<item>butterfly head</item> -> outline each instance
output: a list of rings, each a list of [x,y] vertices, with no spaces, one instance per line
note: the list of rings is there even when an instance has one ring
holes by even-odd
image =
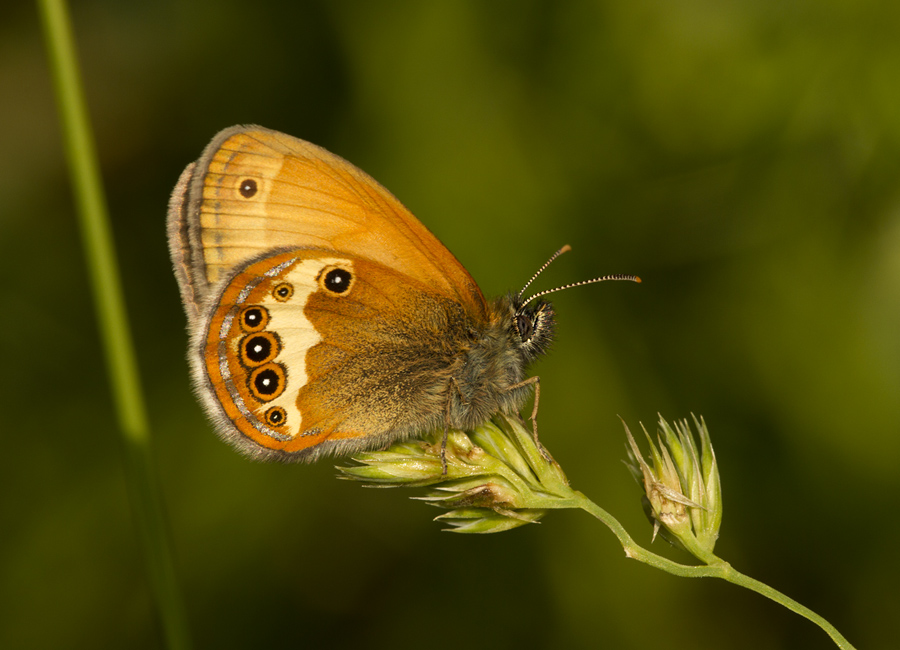
[[[551,303],[538,299],[545,295],[566,289],[608,280],[625,280],[640,282],[640,278],[629,275],[611,275],[575,283],[539,292],[526,299],[522,297],[526,289],[558,256],[572,249],[568,244],[561,248],[539,269],[518,294],[512,294],[507,298],[512,315],[515,331],[519,339],[519,347],[527,364],[547,351],[555,333],[555,314]]]

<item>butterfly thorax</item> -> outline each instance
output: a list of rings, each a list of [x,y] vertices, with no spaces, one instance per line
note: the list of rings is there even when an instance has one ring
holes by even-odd
[[[489,320],[473,337],[472,342],[461,355],[454,368],[447,396],[447,423],[453,427],[468,429],[484,422],[497,412],[517,413],[531,392],[531,387],[519,385],[526,379],[527,366],[536,358],[547,351],[552,340],[555,327],[554,313],[550,303],[542,301],[523,308],[518,295],[510,294],[494,300],[489,309]]]

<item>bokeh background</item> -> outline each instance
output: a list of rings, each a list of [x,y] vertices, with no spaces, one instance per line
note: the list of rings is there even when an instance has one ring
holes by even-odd
[[[398,491],[368,490],[334,479],[333,463],[286,467],[249,462],[216,438],[192,395],[186,366],[184,319],[166,248],[164,223],[168,195],[182,169],[221,127],[254,122],[316,142],[354,162],[385,184],[446,243],[490,295],[519,287],[558,245],[575,246],[540,279],[540,289],[608,273],[638,273],[643,285],[606,284],[558,294],[559,341],[542,362],[541,436],[576,486],[618,517],[639,541],[650,542],[636,486],[625,469],[621,414],[632,426],[701,413],[708,421],[721,467],[726,512],[718,552],[738,568],[782,590],[829,619],[860,649],[897,647],[900,462],[900,3],[884,0],[751,0],[268,2],[169,0],[151,3],[86,0],[73,3],[73,20],[154,433],[154,444],[194,640],[198,648],[374,647],[411,648],[832,648],[820,629],[760,597],[724,583],[675,578],[625,559],[613,535],[582,512],[551,513],[542,524],[484,538],[443,533],[431,517],[439,513]],[[121,456],[35,6],[14,0],[0,22],[0,268],[2,275],[0,514],[0,648],[157,648],[162,642],[126,493]],[[658,540],[654,550],[688,561]]]

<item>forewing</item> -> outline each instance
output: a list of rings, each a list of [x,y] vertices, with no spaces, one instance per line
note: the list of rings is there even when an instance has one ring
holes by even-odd
[[[200,160],[185,170],[169,203],[169,232],[170,246],[189,316],[195,318],[216,284],[242,264],[275,248],[314,247],[371,260],[420,282],[435,293],[460,303],[469,313],[484,319],[487,307],[480,289],[459,261],[384,187],[347,161],[311,143],[260,127],[236,126],[222,132],[210,143]]]

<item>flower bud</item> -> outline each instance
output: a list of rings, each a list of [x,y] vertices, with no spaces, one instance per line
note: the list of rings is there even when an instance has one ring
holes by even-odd
[[[669,541],[702,560],[709,557],[713,552],[722,518],[721,489],[716,461],[705,422],[694,417],[694,423],[699,433],[700,443],[699,452],[687,420],[676,422],[674,430],[660,415],[657,447],[644,428],[650,447],[650,463],[645,461],[629,429],[625,424],[630,462],[629,468],[644,490],[644,507],[654,525],[654,538],[658,531]]]
[[[479,533],[497,532],[537,521],[544,513],[548,500],[572,493],[560,468],[537,443],[518,418],[499,414],[491,422],[468,433],[453,430],[448,433],[446,445],[442,445],[442,432],[435,432],[427,439],[398,443],[386,450],[361,453],[352,458],[358,464],[338,468],[343,478],[358,480],[374,486],[430,486],[427,496],[418,498],[426,503],[451,510],[435,519],[448,523],[454,532]]]

